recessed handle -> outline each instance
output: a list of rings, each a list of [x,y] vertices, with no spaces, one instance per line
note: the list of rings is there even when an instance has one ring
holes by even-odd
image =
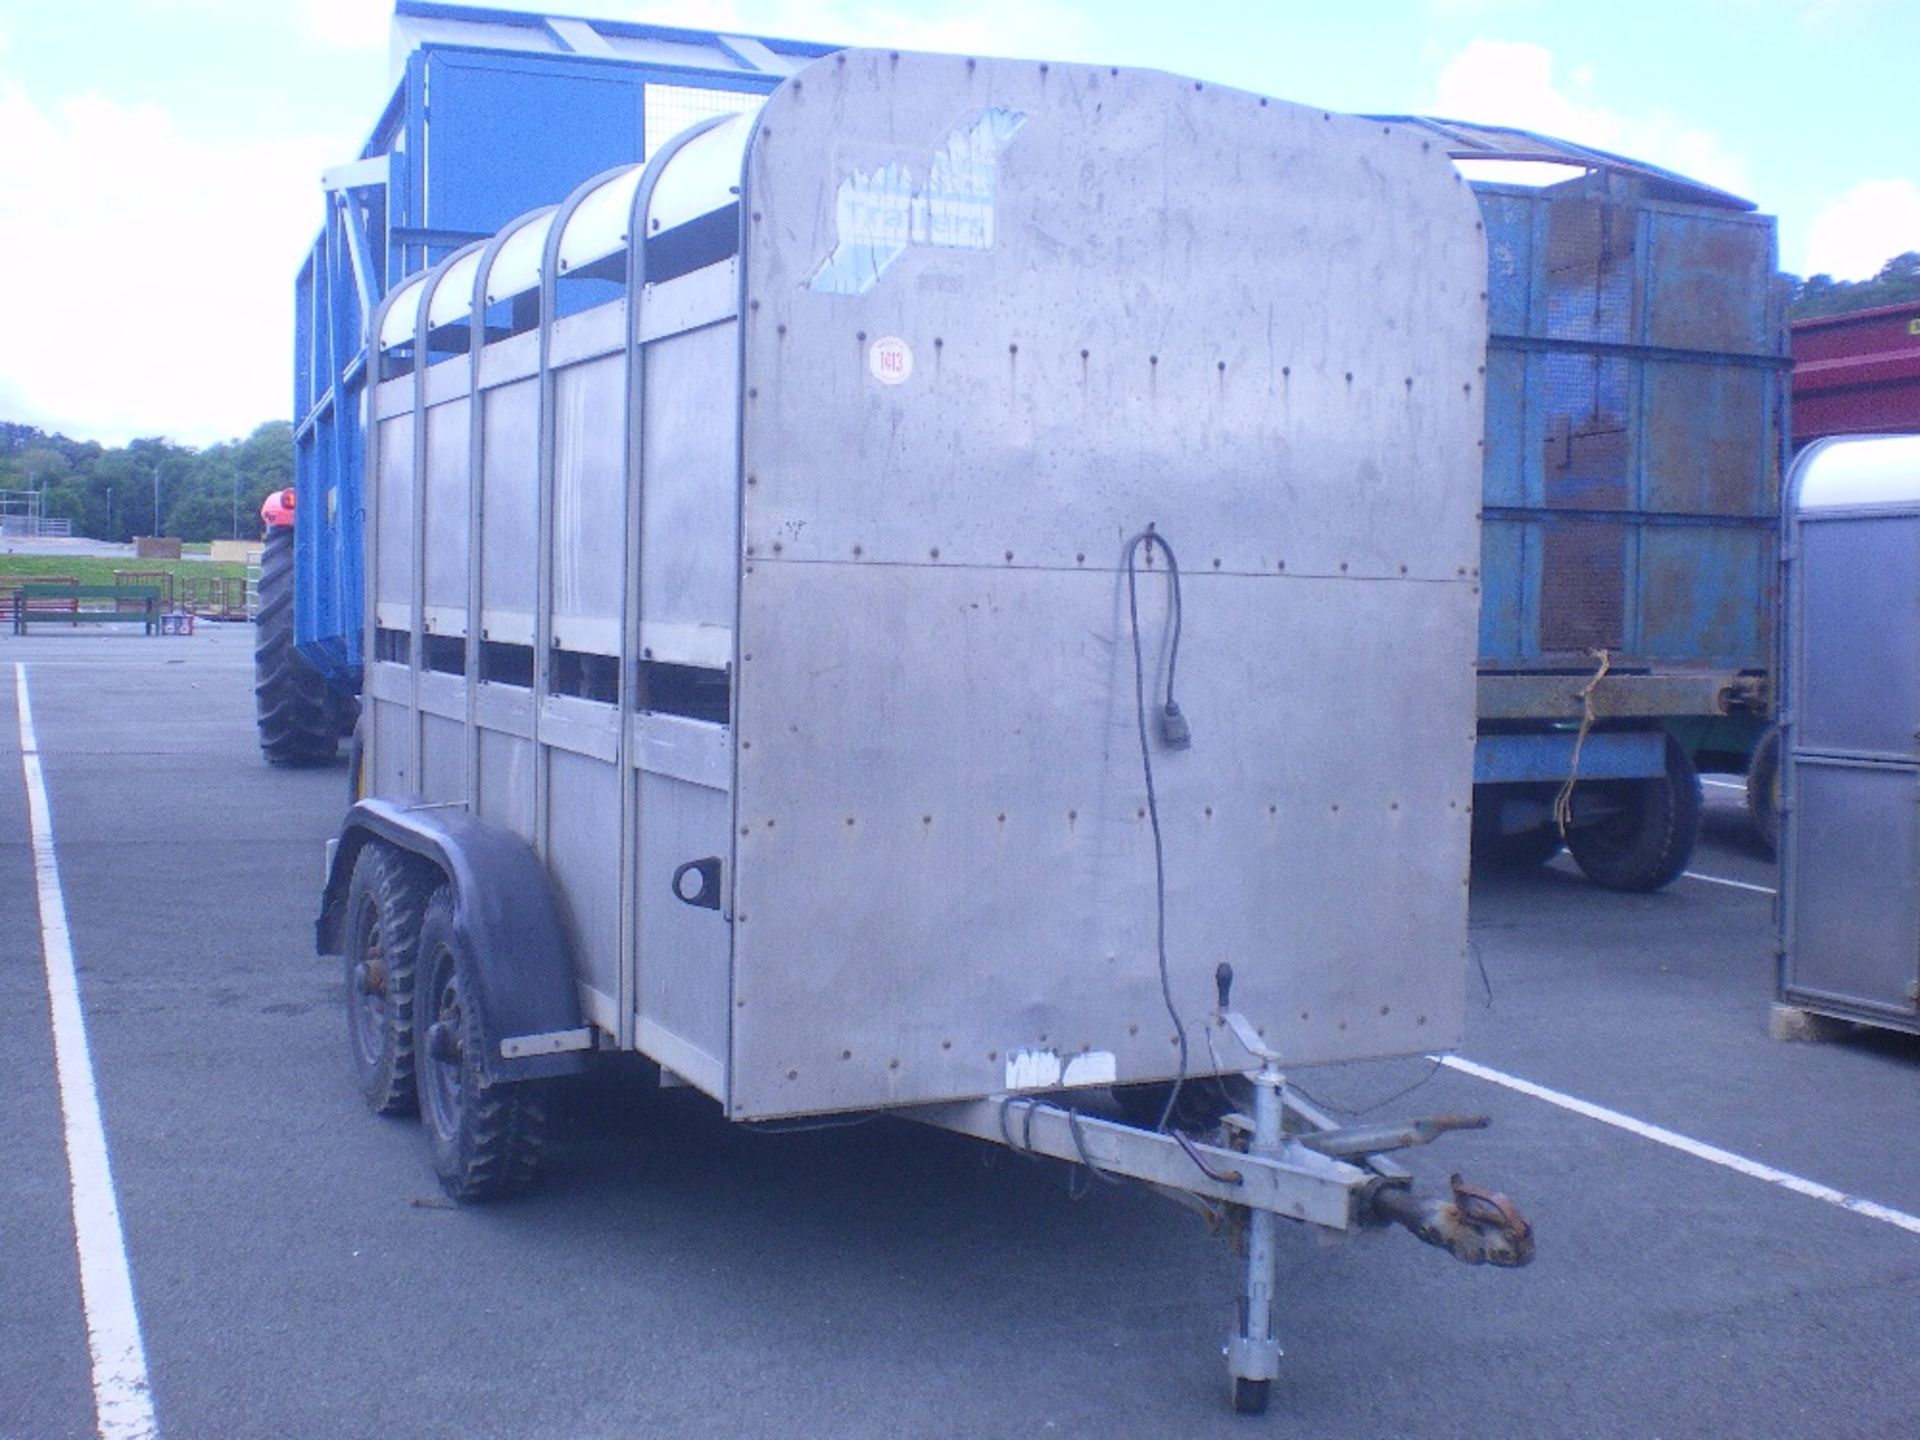
[[[677,899],[691,906],[716,910],[721,909],[720,884],[722,860],[718,857],[708,857],[679,864],[669,882]],[[693,885],[689,888],[689,877],[695,877]]]

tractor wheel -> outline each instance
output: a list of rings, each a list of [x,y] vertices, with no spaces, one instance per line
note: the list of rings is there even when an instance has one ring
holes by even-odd
[[[357,1082],[370,1109],[378,1116],[408,1114],[415,1109],[414,993],[418,945],[426,902],[435,876],[422,862],[381,841],[368,841],[358,853],[349,882],[346,904],[346,1012],[350,1054]]]
[[[1595,883],[1616,890],[1646,892],[1664,887],[1687,867],[1697,838],[1702,806],[1699,776],[1684,748],[1668,736],[1665,748],[1665,775],[1645,780],[1591,782],[1593,796],[1607,807],[1607,813],[1569,830],[1566,843],[1580,869]]]
[[[290,525],[270,528],[261,557],[255,644],[255,687],[257,722],[261,751],[270,765],[294,767],[324,764],[335,759],[340,735],[351,730],[356,705],[335,690],[294,646],[294,530]]]
[[[1781,733],[1777,725],[1770,726],[1764,731],[1754,749],[1746,776],[1746,803],[1757,839],[1769,857],[1777,856],[1780,834]]]
[[[480,1039],[473,1015],[466,1009],[460,984],[467,957],[453,923],[453,890],[442,884],[427,903],[421,935],[419,981],[414,1019],[420,1107],[434,1169],[447,1195],[459,1201],[492,1199],[514,1193],[533,1180],[544,1145],[547,1124],[543,1082],[490,1082],[484,1078],[476,1052]]]

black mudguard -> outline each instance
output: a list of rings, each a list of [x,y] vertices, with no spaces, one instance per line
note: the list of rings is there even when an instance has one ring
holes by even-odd
[[[481,1038],[482,1071],[488,1081],[512,1081],[579,1072],[585,1068],[585,1052],[579,1050],[505,1058],[499,1052],[504,1038],[576,1030],[582,1026],[573,959],[546,867],[523,839],[501,828],[454,808],[408,809],[387,800],[357,801],[345,819],[328,877],[316,926],[316,946],[322,956],[341,953],[347,884],[360,848],[371,839],[383,840],[434,864],[454,887],[454,929],[462,942],[460,986]]]

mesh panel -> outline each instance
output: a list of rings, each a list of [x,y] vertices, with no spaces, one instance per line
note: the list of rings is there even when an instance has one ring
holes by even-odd
[[[750,113],[763,105],[765,97],[760,94],[696,87],[650,83],[645,86],[644,105],[645,148],[647,159],[665,142],[681,131],[702,120],[717,116]]]
[[[1565,197],[1553,202],[1549,214],[1549,256],[1546,304],[1548,334],[1557,338],[1624,342],[1630,339],[1634,297],[1632,215],[1612,205]]]

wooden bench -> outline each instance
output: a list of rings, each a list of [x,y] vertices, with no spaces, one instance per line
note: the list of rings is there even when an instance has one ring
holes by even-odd
[[[148,636],[159,634],[160,590],[155,586],[91,585],[26,582],[10,596],[13,634],[25,635],[30,621],[66,623],[140,623]]]

